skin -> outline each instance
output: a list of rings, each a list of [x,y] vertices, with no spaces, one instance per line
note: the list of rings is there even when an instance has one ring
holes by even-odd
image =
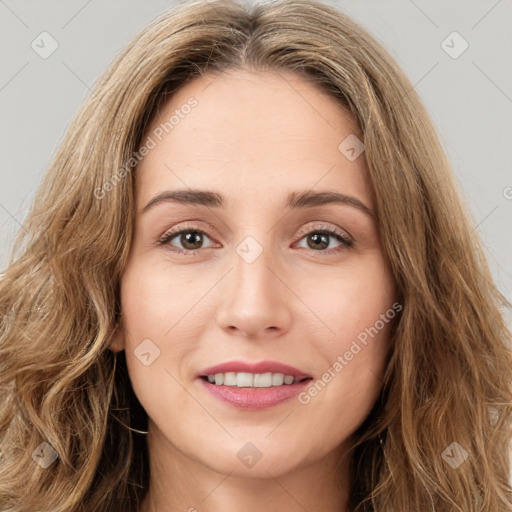
[[[193,96],[199,103],[142,160],[137,170],[137,220],[129,260],[121,281],[122,323],[110,347],[115,351],[125,349],[128,369],[134,391],[149,416],[150,489],[140,510],[252,512],[270,510],[339,512],[346,509],[349,476],[347,455],[353,433],[365,419],[378,397],[390,344],[388,324],[305,406],[295,398],[266,410],[244,412],[207,394],[196,375],[203,368],[231,360],[276,360],[296,367],[319,379],[365,328],[372,326],[395,301],[395,284],[384,259],[374,217],[349,204],[330,204],[293,210],[283,207],[288,192],[331,190],[357,198],[372,210],[374,206],[363,154],[352,162],[337,148],[350,133],[362,137],[353,116],[330,97],[294,73],[253,72],[245,70],[215,76],[210,74],[186,84],[166,103],[148,130],[147,136]],[[227,208],[161,202],[142,214],[142,209],[159,191],[194,188],[212,190],[227,197]],[[339,229],[355,242],[348,248],[330,234],[320,248],[310,240],[325,226]],[[264,251],[249,264],[235,250],[248,235],[254,238]],[[165,246],[156,241],[173,227],[204,231],[198,243],[178,235]],[[151,339],[161,354],[147,367],[133,353],[144,339]],[[257,446],[262,458],[251,467],[245,466],[236,455],[248,441]],[[197,247],[196,254],[181,254],[172,250]]]

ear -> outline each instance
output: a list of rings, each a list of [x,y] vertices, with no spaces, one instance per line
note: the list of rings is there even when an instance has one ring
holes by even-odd
[[[125,338],[124,331],[119,323],[116,327],[108,346],[109,349],[116,353],[125,349]]]

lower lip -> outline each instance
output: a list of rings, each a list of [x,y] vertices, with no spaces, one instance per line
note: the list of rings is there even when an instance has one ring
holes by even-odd
[[[305,389],[312,379],[292,384],[265,388],[241,388],[237,387],[212,384],[203,379],[199,379],[206,390],[215,397],[236,407],[243,409],[259,410],[268,408],[284,402],[292,398]]]

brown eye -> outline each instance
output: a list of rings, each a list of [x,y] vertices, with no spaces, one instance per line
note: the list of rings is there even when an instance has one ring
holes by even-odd
[[[178,247],[176,248],[176,252],[186,252],[199,250],[204,242],[204,237],[209,238],[207,234],[200,230],[194,229],[182,229],[182,230],[166,233],[159,241],[159,245],[168,245],[175,248],[175,244],[171,244],[171,240],[177,239]]]
[[[336,229],[327,227],[311,231],[305,235],[302,239],[306,239],[307,247],[308,248],[318,252],[330,252],[331,250],[334,252],[348,248],[353,247],[353,241],[344,233]],[[332,244],[330,239],[335,238],[339,244],[337,247],[332,247],[327,251],[325,250]]]

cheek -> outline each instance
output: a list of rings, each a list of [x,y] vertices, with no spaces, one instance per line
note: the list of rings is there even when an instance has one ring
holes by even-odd
[[[324,363],[309,387],[297,397],[302,411],[302,417],[306,418],[310,432],[324,432],[326,436],[330,436],[330,447],[334,446],[346,439],[360,426],[372,410],[382,388],[383,378],[390,346],[389,332],[392,320],[392,314],[388,312],[388,323],[379,319],[380,312],[377,307],[378,314],[368,316],[366,320],[360,315],[358,320],[350,321],[349,314],[335,340],[327,343],[318,343],[315,348],[316,356]]]
[[[183,396],[182,389],[178,382],[183,382],[189,378],[190,365],[188,360],[200,344],[205,316],[204,305],[208,302],[202,299],[217,277],[213,275],[202,279],[188,269],[181,271],[171,271],[165,261],[139,257],[128,265],[123,276],[121,290],[121,302],[125,341],[126,362],[134,391],[147,412],[157,412],[161,404],[162,397],[166,396],[166,402],[180,407]]]
[[[307,299],[322,321],[322,329],[315,338],[314,352],[321,364],[314,383],[299,398],[299,402],[320,416],[335,428],[339,423],[341,410],[345,429],[356,428],[369,413],[380,391],[388,353],[390,348],[390,330],[393,319],[397,316],[394,283],[381,258],[374,258],[373,261],[367,260],[365,265],[340,272],[329,281],[318,281]]]
[[[191,280],[189,275],[178,272],[171,272],[160,263],[149,260],[145,261],[141,259],[135,264],[127,268],[122,280],[121,299],[124,325],[131,344],[138,343],[145,338],[153,338],[163,340],[169,338],[172,329],[187,312],[194,300],[198,300],[203,293],[201,283],[195,283]]]
[[[296,293],[309,307],[323,326],[322,336],[318,336],[318,341],[325,340],[329,347],[342,344],[356,336],[366,328],[372,326],[392,305],[395,299],[395,287],[394,282],[380,254],[376,252],[368,255],[363,258],[355,258],[346,264],[342,264],[336,269],[331,269],[324,275],[296,276]]]

